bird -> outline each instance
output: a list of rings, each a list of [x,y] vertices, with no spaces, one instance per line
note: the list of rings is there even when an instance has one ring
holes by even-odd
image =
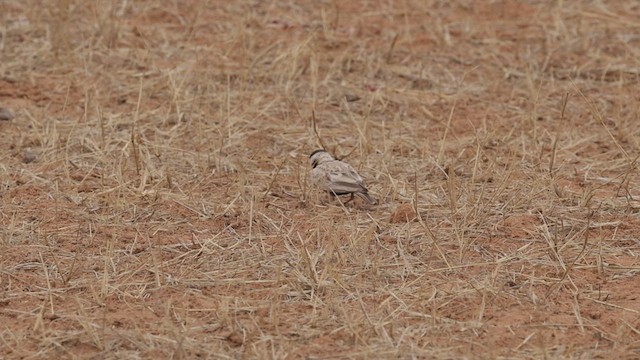
[[[319,149],[312,152],[309,157],[312,169],[311,174],[311,182],[320,188],[336,196],[341,195],[351,195],[351,197],[345,204],[353,200],[355,195],[360,197],[373,205],[377,204],[377,200],[370,195],[362,177],[356,171],[350,164],[337,160],[324,149]]]

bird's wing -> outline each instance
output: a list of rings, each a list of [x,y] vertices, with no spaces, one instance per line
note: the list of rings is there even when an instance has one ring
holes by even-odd
[[[329,179],[329,186],[330,190],[336,193],[345,193],[368,192],[361,177],[352,168],[348,167],[342,168],[336,167],[327,172]]]

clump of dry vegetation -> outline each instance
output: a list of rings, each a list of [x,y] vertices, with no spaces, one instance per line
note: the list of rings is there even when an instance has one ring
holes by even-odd
[[[431,1],[276,2],[9,0],[0,3],[0,105],[13,115],[0,123],[0,305],[0,358],[410,358],[582,358],[638,356],[640,336],[638,236],[640,229],[637,170],[640,124],[638,120],[639,48],[637,2]],[[328,201],[308,184],[308,154],[320,145],[356,166],[381,204],[375,207]]]

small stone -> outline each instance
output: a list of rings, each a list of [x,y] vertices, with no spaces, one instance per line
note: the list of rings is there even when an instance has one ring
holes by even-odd
[[[411,222],[417,219],[417,215],[414,208],[411,204],[402,204],[396,208],[393,212],[390,217],[390,222],[393,223]]]
[[[361,98],[360,96],[353,94],[345,94],[345,100],[348,102],[354,102],[360,100]]]
[[[230,344],[233,347],[238,347],[244,344],[245,340],[244,334],[238,331],[234,331],[226,337],[226,339]]]
[[[37,157],[35,153],[27,150],[27,151],[24,152],[23,161],[25,163],[30,163],[36,160]]]
[[[14,114],[13,113],[10,109],[2,107],[0,107],[0,120],[8,121],[13,119],[14,118]]]

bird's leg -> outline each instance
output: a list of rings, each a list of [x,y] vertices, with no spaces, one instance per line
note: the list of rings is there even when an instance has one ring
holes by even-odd
[[[343,205],[345,205],[354,200],[354,193],[351,193],[350,199],[343,203]]]

